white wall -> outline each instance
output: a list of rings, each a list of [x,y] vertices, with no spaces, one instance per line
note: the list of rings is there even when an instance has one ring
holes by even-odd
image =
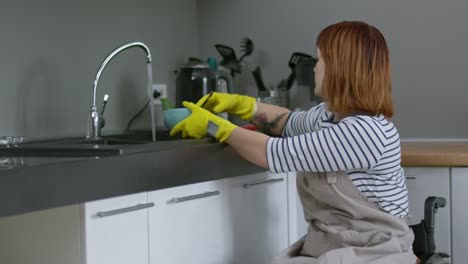
[[[318,0],[314,1],[300,0],[287,1],[279,0],[199,0],[198,11],[200,27],[200,45],[202,53],[206,56],[216,54],[213,45],[218,42],[233,46],[239,52],[239,40],[246,36],[253,38],[255,45],[254,55],[247,64],[248,69],[260,64],[267,81],[274,84],[289,74],[287,63],[293,51],[302,51],[310,54],[314,53],[316,35],[327,25],[344,20],[362,20],[377,26],[384,34],[390,47],[393,75],[394,100],[396,109],[395,121],[402,137],[468,138],[468,88],[466,77],[468,70],[468,52],[465,51],[468,46],[468,2],[463,0],[439,1],[435,0],[389,1],[361,0],[350,1],[338,0]],[[249,71],[236,81],[236,91],[256,95],[254,83]]]
[[[152,53],[154,82],[171,84],[169,88],[173,88],[170,72],[184,62],[188,56],[197,54],[197,34],[196,0],[134,0],[130,1],[114,0],[82,0],[12,1],[0,0],[0,127],[0,135],[45,136],[49,137],[76,134],[85,135],[87,114],[92,102],[92,89],[97,69],[106,56],[115,48],[127,42],[139,40],[148,45]],[[98,102],[101,106],[103,95],[107,92],[110,96],[107,110],[104,116],[107,120],[105,130],[116,130],[123,129],[132,116],[144,105],[146,98],[146,61],[144,52],[138,48],[133,48],[122,53],[109,63],[100,80],[98,91]],[[150,122],[148,113],[140,122],[149,128]],[[173,90],[169,89],[169,96],[174,96]]]

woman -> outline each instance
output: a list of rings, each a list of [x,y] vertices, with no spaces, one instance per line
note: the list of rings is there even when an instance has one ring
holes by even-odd
[[[291,112],[287,109],[267,104],[257,103],[254,98],[246,96],[214,93],[203,98],[196,104],[184,102],[185,106],[191,109],[192,115],[172,129],[171,134],[182,132],[184,137],[202,138],[210,133],[217,139],[230,145],[246,159],[273,172],[297,172],[297,188],[304,210],[306,220],[309,224],[307,235],[287,249],[274,259],[274,263],[282,264],[333,263],[416,263],[416,258],[412,252],[413,234],[405,219],[408,215],[408,198],[403,169],[400,165],[400,141],[396,126],[386,119],[393,116],[389,55],[384,36],[374,27],[362,22],[341,22],[327,27],[320,32],[316,42],[318,61],[314,69],[316,86],[314,91],[325,102],[305,112]],[[240,128],[210,113],[228,112],[251,122],[268,134],[283,137],[274,137]]]

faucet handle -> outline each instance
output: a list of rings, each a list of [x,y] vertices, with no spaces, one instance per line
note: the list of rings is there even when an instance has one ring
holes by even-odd
[[[88,121],[87,134],[87,138],[94,138],[96,139],[101,137],[101,129],[105,126],[105,122],[102,116],[104,112],[109,96],[107,93],[104,97],[104,101],[100,111],[94,106],[91,107]]]
[[[105,94],[103,104],[101,108],[101,116],[103,116],[104,112],[109,96],[108,94]]]

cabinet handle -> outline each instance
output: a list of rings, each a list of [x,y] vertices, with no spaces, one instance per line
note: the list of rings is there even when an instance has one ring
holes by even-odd
[[[406,180],[416,180],[417,179],[416,176],[406,176],[406,178],[405,176]]]
[[[168,204],[171,204],[183,202],[207,197],[219,195],[221,193],[218,191],[215,191],[211,192],[207,192],[199,194],[188,196],[183,197],[173,198],[167,201]]]
[[[96,213],[97,217],[102,217],[100,218],[116,215],[139,210],[152,207],[154,206],[154,203],[147,203],[145,204],[138,204],[134,206],[127,207],[109,211],[99,212]]]
[[[284,181],[284,178],[276,178],[278,179],[273,179],[261,181],[249,183],[243,184],[242,187],[246,189],[249,189],[258,185],[267,184],[277,183],[280,182]]]

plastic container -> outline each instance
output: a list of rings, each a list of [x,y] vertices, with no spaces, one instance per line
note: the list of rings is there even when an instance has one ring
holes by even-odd
[[[189,116],[190,116],[191,112],[189,109],[185,108],[173,108],[175,109],[170,109],[163,111],[164,125],[170,130],[180,122],[182,121]]]

